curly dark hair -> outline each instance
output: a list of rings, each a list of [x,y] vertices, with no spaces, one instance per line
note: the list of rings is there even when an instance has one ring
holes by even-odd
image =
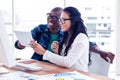
[[[79,33],[83,33],[83,34],[87,35],[86,27],[85,26],[81,17],[81,13],[78,11],[79,10],[73,7],[67,7],[63,9],[63,12],[67,13],[69,15],[71,23],[70,31],[69,31],[71,36],[69,40],[67,39],[65,39],[69,36],[68,32],[64,32],[64,36],[62,42],[60,43],[59,50],[59,55],[61,55],[62,47],[63,49],[63,43],[64,45],[66,41],[68,44],[67,44],[65,49],[64,52],[64,56],[66,56],[68,52],[68,51],[72,44],[75,38]]]

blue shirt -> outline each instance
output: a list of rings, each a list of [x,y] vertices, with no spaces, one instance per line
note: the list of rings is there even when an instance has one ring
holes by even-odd
[[[31,32],[33,39],[37,41],[41,46],[47,50],[48,48],[48,44],[50,43],[51,35],[49,34],[51,34],[49,30],[47,25],[38,25],[38,26],[31,30]],[[31,58],[36,60],[43,61],[42,56],[43,58],[43,56],[39,54],[38,55],[35,51]],[[58,34],[57,39],[58,42],[61,42],[63,38],[63,32],[61,30],[56,34]],[[97,45],[95,43],[91,42],[89,42],[90,47],[95,46],[93,45]],[[17,46],[18,40],[15,42],[15,47],[18,49],[22,49]]]
[[[44,48],[47,50],[49,45],[48,46],[49,42],[50,44],[51,34],[49,30],[47,25],[38,25],[38,26],[31,30],[31,33],[34,40],[38,42],[36,43],[38,43]],[[37,60],[42,61],[43,59],[42,58],[43,56],[39,54],[38,55],[35,51],[31,58]],[[56,34],[58,34],[57,39],[58,42],[61,42],[63,38],[63,32],[61,30]],[[17,46],[18,40],[15,42],[15,47],[19,49],[22,49]]]

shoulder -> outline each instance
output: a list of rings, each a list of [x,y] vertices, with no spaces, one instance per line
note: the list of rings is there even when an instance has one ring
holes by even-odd
[[[47,24],[41,24],[35,27],[36,28],[40,30],[48,29]]]
[[[89,44],[89,42],[88,38],[85,34],[81,33],[79,33],[76,37],[73,43],[76,44],[80,44],[85,45]]]
[[[75,40],[77,41],[81,41],[88,40],[88,38],[84,33],[80,33],[76,36]]]
[[[83,47],[84,46],[88,46],[89,45],[89,41],[87,36],[85,34],[81,33],[79,33],[76,37],[73,43],[73,45],[82,46]]]
[[[36,27],[43,28],[48,28],[47,25],[48,24],[41,24]]]
[[[42,31],[42,32],[47,29],[48,29],[47,24],[41,24],[35,27],[31,30],[33,32]]]

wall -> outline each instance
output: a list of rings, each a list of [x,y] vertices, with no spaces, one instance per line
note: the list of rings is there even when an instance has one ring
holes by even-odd
[[[117,17],[116,15],[117,19],[117,22],[116,20],[117,24],[117,46],[116,59],[116,74],[119,75],[120,75],[120,35],[119,37],[120,33],[120,0],[118,0],[116,1],[117,7],[116,5],[117,9],[116,7],[117,11],[116,9],[117,13]]]

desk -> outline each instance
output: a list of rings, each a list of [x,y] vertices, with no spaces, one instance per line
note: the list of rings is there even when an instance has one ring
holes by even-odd
[[[56,73],[64,72],[75,71],[73,69],[61,67],[54,64],[52,64],[44,62],[38,61],[36,61],[32,63],[31,64],[43,67],[42,71],[32,72],[27,72],[27,73],[39,75],[51,74]],[[94,79],[98,80],[113,80],[109,78],[108,78],[98,75],[86,72],[81,71],[77,71],[90,77],[96,78]],[[13,72],[18,71],[18,70],[6,68],[11,72]],[[1,67],[2,67],[4,66],[0,66]]]

